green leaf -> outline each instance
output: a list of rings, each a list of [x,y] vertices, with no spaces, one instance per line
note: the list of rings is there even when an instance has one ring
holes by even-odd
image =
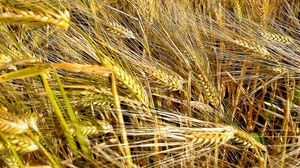
[[[264,138],[257,133],[250,133],[251,136],[258,142],[262,144],[265,144],[265,142]]]

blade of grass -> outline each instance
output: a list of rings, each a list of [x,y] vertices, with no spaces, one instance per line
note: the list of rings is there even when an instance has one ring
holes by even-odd
[[[53,64],[54,67],[58,69],[62,69],[71,72],[83,72],[89,74],[94,74],[108,76],[107,74],[111,73],[110,72],[108,69],[102,66],[94,65],[84,65],[80,64],[66,63],[56,63],[58,64]]]

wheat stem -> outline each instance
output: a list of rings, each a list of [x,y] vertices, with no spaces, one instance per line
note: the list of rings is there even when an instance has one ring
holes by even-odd
[[[74,112],[68,99],[63,86],[60,79],[58,74],[57,73],[55,69],[53,69],[54,75],[55,77],[59,88],[62,96],[65,103],[66,108],[67,110],[67,114],[70,120],[74,126],[75,130],[77,136],[76,136],[82,150],[84,154],[88,155],[89,153],[85,139],[83,135],[83,133],[80,126],[79,126],[77,118]]]
[[[116,81],[114,76],[112,73],[111,77],[112,85],[112,91],[114,102],[114,103],[118,118],[119,126],[122,132],[122,138],[124,145],[126,155],[127,163],[130,168],[134,168],[133,163],[130,148],[129,149],[127,137],[126,130],[124,122],[123,115],[121,109],[121,107],[119,97],[117,92]]]
[[[75,141],[72,136],[70,132],[70,130],[67,124],[59,107],[51,90],[47,80],[45,74],[41,74],[42,81],[46,92],[49,98],[51,104],[58,119],[66,137],[68,144],[68,145],[72,151],[73,152],[76,154],[78,154],[78,149],[76,145]]]

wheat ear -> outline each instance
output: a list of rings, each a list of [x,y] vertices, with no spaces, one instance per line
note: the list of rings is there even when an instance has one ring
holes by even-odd
[[[214,144],[218,145],[226,143],[228,141],[234,137],[235,131],[232,127],[228,126],[227,127],[217,128],[205,128],[193,129],[189,132],[188,130],[185,134],[185,137],[187,137],[191,143],[196,144]]]
[[[279,68],[271,69],[273,70],[280,73],[284,71],[285,70],[283,66],[281,64],[278,59],[272,56],[266,48],[259,44],[255,42],[248,42],[244,40],[239,39],[235,39],[234,42],[236,44],[244,47],[257,53],[258,54],[253,54],[254,57],[259,58],[260,58],[276,62],[281,67]]]
[[[91,104],[94,105],[98,106],[103,107],[109,106],[113,104],[113,99],[111,94],[105,93],[101,91],[94,92],[90,91],[81,91],[80,93],[82,96],[81,95],[79,99],[76,99],[76,103],[77,102],[82,105],[86,107],[90,106]],[[83,97],[85,98],[82,98]],[[83,100],[85,101],[82,101]]]
[[[234,10],[236,14],[239,21],[241,21],[243,17],[242,10],[242,8],[241,8],[239,0],[235,0],[234,3]]]
[[[204,73],[200,72],[201,73],[197,74],[197,78],[199,79],[199,82],[203,89],[202,89],[204,93],[208,98],[209,102],[215,107],[217,108],[220,104],[218,93],[216,92],[215,88],[208,79]]]
[[[259,157],[259,161],[261,162],[262,167],[266,167],[268,152],[266,147],[260,143],[258,142],[252,137],[248,134],[240,130],[236,130],[236,132],[233,139],[232,139],[233,141],[241,144],[245,146],[245,147],[252,148],[254,149],[256,153]]]
[[[291,37],[284,35],[282,35],[274,33],[263,31],[265,32],[262,32],[260,33],[263,38],[269,41],[277,43],[285,44],[289,44],[293,43],[293,39]]]
[[[110,69],[119,81],[121,81],[121,83],[125,85],[126,88],[130,90],[131,94],[133,94],[139,101],[148,106],[149,101],[145,90],[142,86],[133,76],[129,74],[124,70],[116,63],[115,63],[107,57],[101,59],[104,66],[108,69]]]
[[[130,75],[128,73],[118,66],[113,66],[113,71],[117,78],[134,94],[137,99],[146,105],[148,105],[148,98],[146,93],[144,89],[137,80]]]
[[[4,133],[15,134],[21,134],[27,132],[29,128],[33,128],[37,131],[37,127],[35,123],[35,120],[23,119],[21,119],[17,116],[13,114],[8,112],[2,107],[0,107],[0,131]]]
[[[142,15],[141,19],[142,18],[143,18],[146,20],[146,24],[148,21],[149,23],[153,22],[153,20],[155,16],[156,11],[154,10],[156,9],[155,4],[156,2],[155,1],[147,0],[145,1],[138,1],[140,2],[136,4],[136,6],[138,13]]]
[[[74,26],[73,28],[74,28],[81,34],[89,41],[96,52],[97,55],[104,67],[112,71],[112,72],[118,80],[120,80],[131,92],[138,100],[147,106],[149,102],[147,93],[143,87],[138,81],[138,80],[124,70],[115,62],[110,58],[108,57],[100,50],[95,46],[92,39],[84,32],[80,29],[78,27]]]
[[[225,143],[234,137],[236,130],[230,126],[224,126],[226,127],[206,128],[201,128],[179,127],[159,127],[159,129],[142,129],[134,130],[136,129],[129,130],[131,129],[127,130],[127,134],[131,136],[143,136],[148,135],[146,136],[154,135],[158,136],[162,140],[174,142],[169,144],[178,145],[195,145],[199,146],[206,145],[204,146],[215,145],[220,145]]]
[[[166,72],[156,67],[152,66],[145,66],[144,68],[145,72],[151,75],[157,79],[162,83],[165,85],[170,87],[174,89],[175,90],[182,90],[184,82],[183,78],[181,76],[177,75],[173,75]]]
[[[134,39],[136,38],[133,33],[132,31],[121,25],[116,22],[110,22],[109,25],[109,27],[105,29],[108,31],[114,34],[119,37],[124,38],[129,38]]]
[[[42,13],[38,13],[31,11],[18,11],[14,10],[16,11],[8,11],[1,14],[0,15],[0,22],[2,22],[6,24],[34,24],[32,25],[41,24],[49,24],[57,27],[63,30],[65,30],[69,27],[70,23],[70,15],[68,11],[67,10],[63,12],[59,11],[57,12],[59,13],[48,12]]]
[[[264,56],[266,55],[270,55],[270,54],[266,48],[261,45],[257,43],[252,41],[253,42],[249,42],[245,40],[239,39],[235,39],[232,41],[236,44],[251,50],[255,52]]]
[[[58,69],[62,69],[66,71],[73,72],[82,72],[84,73],[98,75],[109,76],[110,71],[109,71],[104,67],[96,65],[86,65],[70,63],[58,63],[56,64],[52,64],[52,66]]]
[[[95,125],[91,124],[87,125],[81,125],[81,128],[84,136],[90,137],[97,136],[101,134],[104,134],[112,131],[113,128],[112,127],[108,122],[100,120],[97,120]],[[75,132],[74,128],[71,128],[70,131],[73,136],[77,135],[75,133]]]
[[[75,103],[78,104],[83,105],[81,106],[87,107],[91,105],[102,107],[105,107],[113,105],[113,98],[111,92],[101,90],[96,89],[92,91],[87,90],[85,91],[80,91],[80,97],[75,99]],[[139,101],[131,99],[125,96],[119,96],[120,98],[121,103],[123,103],[132,108],[146,111],[147,109],[144,104]]]
[[[260,149],[261,151],[265,151],[265,152],[267,151],[266,147],[258,142],[252,137],[248,134],[240,130],[236,130],[235,133],[233,140],[234,141],[241,143],[250,148],[254,148],[256,147]]]
[[[32,152],[38,150],[38,147],[31,139],[24,135],[10,135],[6,136],[7,139],[15,150],[16,152],[21,153],[25,153]],[[6,147],[5,142],[1,142],[0,140],[0,151],[7,149],[7,145]]]

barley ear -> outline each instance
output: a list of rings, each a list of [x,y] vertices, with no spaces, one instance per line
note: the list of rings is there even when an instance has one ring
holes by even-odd
[[[60,29],[65,30],[67,30],[70,24],[70,15],[68,11],[66,10],[63,12],[59,11],[56,13],[52,12],[38,13],[31,11],[22,11],[16,10],[14,11],[10,11],[0,14],[0,22],[4,23],[5,24],[36,24],[47,24],[55,26]]]
[[[291,44],[293,43],[293,39],[291,37],[283,35],[278,34],[265,31],[264,31],[260,33],[263,38],[271,42],[285,44]]]
[[[112,33],[119,37],[124,38],[129,38],[133,39],[137,38],[135,37],[133,32],[125,27],[121,25],[116,22],[110,22],[109,27],[105,30],[107,30]]]
[[[145,69],[145,72],[151,75],[157,79],[166,86],[168,86],[174,89],[175,90],[182,90],[183,88],[184,81],[182,77],[178,75],[176,75],[170,74],[157,67],[151,66],[145,66],[144,71]]]

